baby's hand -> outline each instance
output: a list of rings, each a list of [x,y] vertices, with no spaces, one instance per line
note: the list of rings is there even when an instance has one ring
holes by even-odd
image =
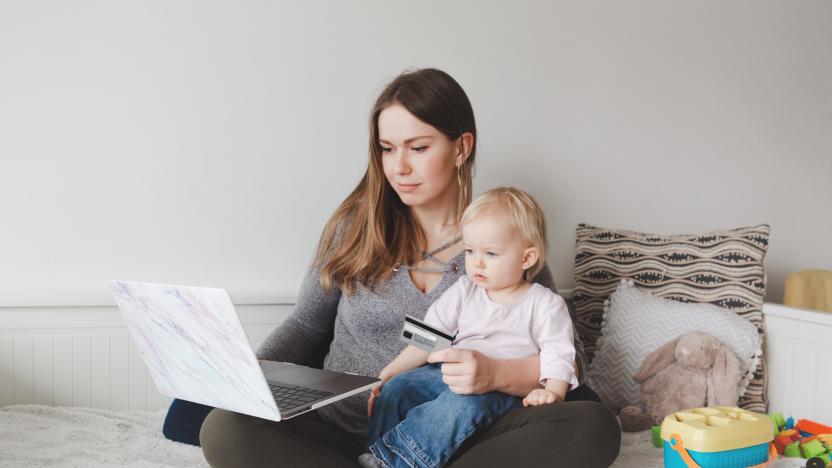
[[[535,389],[530,392],[523,400],[524,407],[533,406],[537,406],[554,403],[563,400],[563,397],[554,392],[544,389]]]
[[[375,403],[379,396],[385,383],[391,378],[386,375],[383,370],[379,377],[381,380],[378,385],[373,388],[372,389],[368,399],[367,408],[367,413],[368,417],[372,417],[373,410]]]

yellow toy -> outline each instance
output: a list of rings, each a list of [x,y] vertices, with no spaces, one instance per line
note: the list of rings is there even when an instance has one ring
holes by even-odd
[[[774,427],[768,415],[750,412],[736,407],[704,407],[677,412],[665,417],[661,427],[661,438],[664,442],[664,463],[666,468],[760,468],[766,466],[777,457],[777,452],[771,442],[774,438]]]

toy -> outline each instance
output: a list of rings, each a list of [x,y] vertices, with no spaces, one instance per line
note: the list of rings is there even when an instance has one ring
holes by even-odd
[[[793,442],[785,447],[783,455],[787,457],[801,457],[799,446],[799,442]]]
[[[736,407],[702,407],[676,412],[664,418],[661,427],[661,438],[664,442],[664,464],[666,468],[683,468],[688,467],[707,468],[711,467],[732,468],[763,467],[770,461],[778,456],[771,443],[774,438],[774,427],[768,415],[750,412]]]
[[[779,435],[774,439],[775,448],[779,454],[784,454],[786,448],[794,442],[789,435]]]
[[[801,419],[795,424],[795,428],[803,434],[832,434],[832,427],[828,426],[809,420]]]
[[[785,421],[781,413],[775,413],[770,415],[770,418],[774,426],[775,430],[775,436],[779,435],[779,428],[785,426]]]
[[[773,445],[778,453],[788,457],[801,457],[807,459],[806,468],[832,468],[832,427],[805,419],[800,419],[795,424],[793,418],[784,419],[780,413],[775,413],[769,417],[779,432],[774,441]]]
[[[738,386],[744,372],[740,361],[726,345],[714,336],[700,331],[694,331],[677,337],[649,354],[633,377],[640,384],[642,407],[628,405],[619,412],[624,431],[640,431],[660,423],[666,415],[688,408],[709,405],[736,406],[739,390]]]
[[[808,459],[806,464],[806,468],[827,468],[831,465],[829,461],[824,461],[824,459],[820,457],[815,457]]]
[[[823,445],[820,441],[815,439],[810,441],[801,443],[801,453],[804,458],[813,458],[823,454],[827,451],[826,450]]]
[[[711,467],[728,468],[759,468],[767,466],[780,455],[806,459],[805,468],[832,468],[832,427],[805,419],[799,419],[796,424],[793,418],[784,419],[781,413],[766,415],[749,412],[738,407],[705,407],[679,411],[666,417],[661,426],[653,427],[654,446],[664,448],[665,468],[707,468]],[[659,432],[659,441],[655,440],[657,428]]]
[[[661,426],[654,426],[651,428],[652,442],[655,448],[662,448],[665,442],[661,438]]]

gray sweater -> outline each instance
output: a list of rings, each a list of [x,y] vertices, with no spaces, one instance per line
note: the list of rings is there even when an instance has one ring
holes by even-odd
[[[386,364],[393,360],[406,345],[398,339],[406,314],[422,319],[433,302],[464,273],[464,252],[451,261],[460,267],[457,273],[445,272],[437,286],[425,294],[412,283],[409,273],[404,269],[394,272],[389,281],[374,292],[359,285],[354,295],[348,296],[337,291],[327,294],[320,285],[318,268],[311,268],[304,277],[295,309],[288,318],[269,335],[255,353],[259,359],[291,362],[316,366],[316,357],[325,352],[322,368],[376,377]],[[366,437],[368,422],[366,407],[368,391],[320,408],[318,413],[325,419],[356,435]],[[580,383],[585,377],[586,359],[576,331],[575,338]],[[555,291],[553,279],[549,267],[545,267],[534,280]]]

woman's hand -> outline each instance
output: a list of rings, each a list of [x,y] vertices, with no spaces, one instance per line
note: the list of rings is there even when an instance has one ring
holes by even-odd
[[[482,394],[498,389],[498,361],[494,360],[475,350],[459,349],[447,349],[432,353],[427,357],[427,362],[432,363],[442,362],[441,370],[443,375],[443,380],[455,394]]]

